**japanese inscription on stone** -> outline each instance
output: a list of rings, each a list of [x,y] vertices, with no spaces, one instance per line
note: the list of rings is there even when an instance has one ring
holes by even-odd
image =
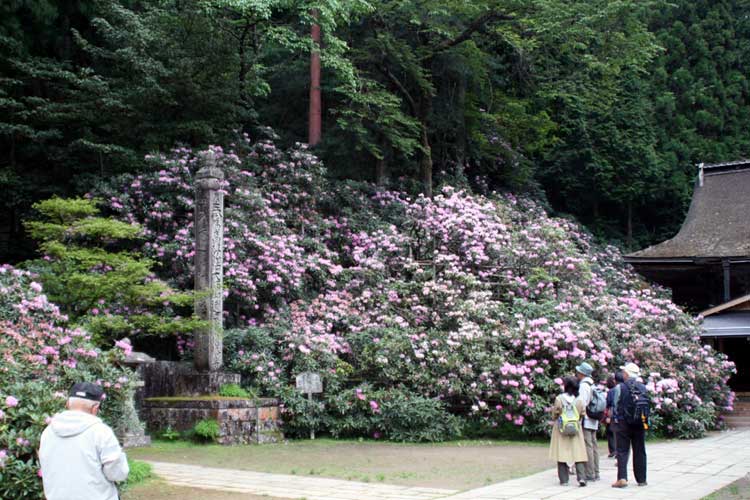
[[[195,289],[197,293],[195,308],[197,316],[207,322],[207,326],[196,333],[194,362],[196,370],[205,371],[217,371],[222,367],[223,303],[223,237],[224,223],[222,182],[225,174],[216,166],[215,154],[209,150],[204,156],[204,165],[196,175],[195,230],[196,243],[195,260]]]

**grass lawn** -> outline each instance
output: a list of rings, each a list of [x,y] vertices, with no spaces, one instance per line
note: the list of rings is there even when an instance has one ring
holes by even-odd
[[[543,441],[461,441],[437,444],[406,444],[366,441],[320,439],[315,441],[303,440],[277,444],[227,447],[216,445],[198,445],[182,441],[155,441],[151,447],[127,450],[129,457],[137,459],[191,464],[271,473],[309,475],[367,482],[379,482],[398,485],[423,486],[464,490],[534,473],[555,466],[547,457],[548,443]]]
[[[741,499],[745,500],[750,499],[750,475],[736,481],[712,494],[703,498],[703,500],[739,500]]]
[[[267,496],[257,496],[244,493],[236,493],[172,486],[158,480],[151,480],[131,488],[122,496],[122,500],[230,500],[276,500]]]

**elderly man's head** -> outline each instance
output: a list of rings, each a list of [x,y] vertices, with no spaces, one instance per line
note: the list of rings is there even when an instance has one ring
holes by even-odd
[[[66,407],[68,410],[79,411],[90,414],[95,416],[98,414],[100,407],[100,402],[98,402],[87,399],[76,397],[70,397],[67,401]]]
[[[583,362],[576,367],[576,375],[579,380],[583,380],[583,379],[591,376],[593,372],[593,368],[588,362]]]
[[[623,378],[626,381],[630,379],[638,379],[641,375],[640,368],[636,364],[631,362],[624,365],[620,367]]]
[[[104,397],[104,393],[102,387],[96,384],[85,382],[77,383],[72,386],[66,406],[67,410],[80,411],[93,415],[97,415],[99,411],[101,403]]]

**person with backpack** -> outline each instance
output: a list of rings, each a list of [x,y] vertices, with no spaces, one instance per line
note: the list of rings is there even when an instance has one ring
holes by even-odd
[[[587,362],[583,362],[576,367],[576,374],[579,381],[579,398],[583,403],[585,410],[583,421],[583,435],[587,453],[586,474],[588,481],[600,481],[598,441],[597,436],[600,420],[604,419],[604,412],[606,408],[606,398],[602,390],[595,385],[591,376],[594,368]]]
[[[634,363],[628,363],[621,367],[624,382],[618,385],[620,393],[616,405],[616,411],[615,415],[617,424],[616,434],[617,462],[618,473],[616,482],[611,485],[615,488],[624,488],[628,486],[627,466],[631,447],[633,451],[633,470],[638,486],[647,486],[647,460],[645,446],[645,434],[649,427],[650,405],[650,399],[646,387],[639,379],[641,375],[639,367]]]
[[[608,442],[608,458],[614,458],[616,455],[616,438],[615,434],[616,426],[615,414],[616,410],[616,403],[619,398],[620,389],[619,384],[623,382],[622,374],[618,371],[614,376],[610,376],[606,383],[608,390],[606,396],[606,406],[604,422],[606,425],[606,435]]]
[[[551,411],[554,422],[552,431],[549,455],[551,459],[557,462],[558,477],[562,486],[568,485],[570,472],[568,468],[568,463],[574,463],[577,481],[581,487],[586,486],[585,467],[587,457],[581,424],[581,416],[586,412],[582,401],[577,397],[579,388],[578,380],[572,377],[567,377],[563,382],[564,392],[556,397]]]

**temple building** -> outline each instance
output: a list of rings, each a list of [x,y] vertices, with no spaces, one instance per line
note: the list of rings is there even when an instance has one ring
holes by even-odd
[[[727,354],[737,365],[738,372],[729,382],[735,391],[750,391],[750,160],[733,162],[707,165],[700,164],[692,200],[687,216],[678,234],[671,239],[628,255],[625,260],[647,279],[672,289],[674,301],[696,315],[700,313],[704,318],[702,338],[709,344]]]

